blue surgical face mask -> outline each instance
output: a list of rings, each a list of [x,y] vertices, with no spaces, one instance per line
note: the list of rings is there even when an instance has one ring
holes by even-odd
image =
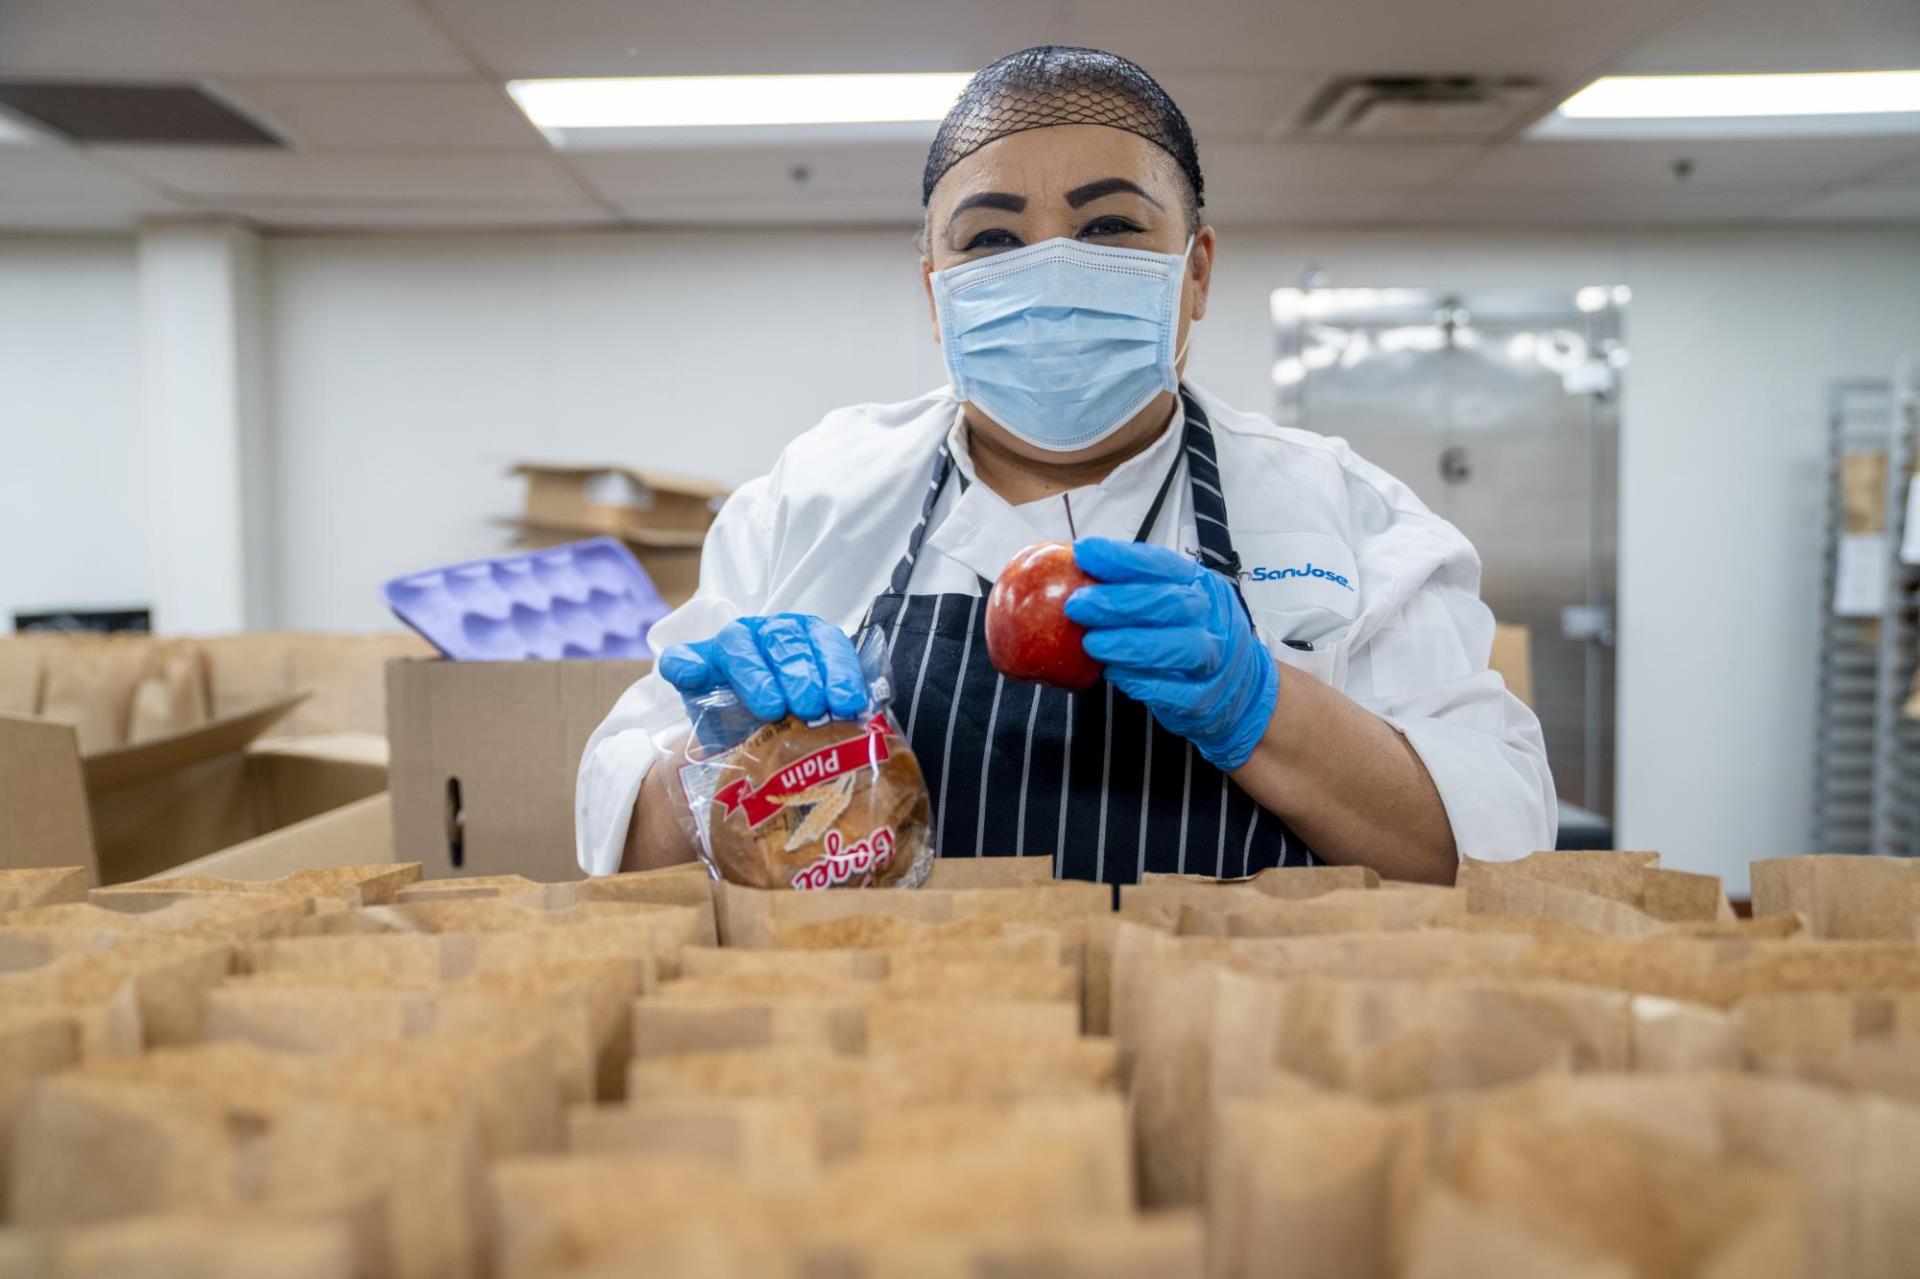
[[[1059,237],[936,272],[931,276],[945,359],[956,396],[978,407],[1018,438],[1045,450],[1067,452],[1087,447],[1119,429],[1161,392],[1178,390],[1177,313],[1191,240],[1180,256],[1089,244]]]

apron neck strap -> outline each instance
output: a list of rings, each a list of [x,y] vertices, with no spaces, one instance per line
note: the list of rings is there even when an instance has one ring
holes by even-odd
[[[1240,563],[1231,541],[1209,419],[1189,388],[1183,384],[1180,389],[1184,420],[1183,440],[1133,540],[1147,539],[1161,513],[1184,456],[1188,468],[1199,548],[1203,561],[1237,582]],[[889,582],[889,593],[905,595],[942,488],[954,469],[950,446],[943,438],[934,463],[917,522],[908,539],[905,552],[895,566]],[[963,473],[959,478],[963,493],[968,483]]]
[[[898,595],[905,595],[911,578],[914,564],[924,542],[931,516],[942,488],[953,466],[950,449],[944,437],[937,454],[917,522],[909,537],[905,552],[894,568],[889,584],[888,592]]]
[[[1241,564],[1229,532],[1226,506],[1215,451],[1210,421],[1190,388],[1183,384],[1180,389],[1186,424],[1184,448],[1187,462],[1200,557],[1206,565],[1224,574],[1238,585]]]

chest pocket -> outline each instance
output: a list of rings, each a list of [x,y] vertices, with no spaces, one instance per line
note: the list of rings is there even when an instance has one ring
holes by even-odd
[[[1346,639],[1361,607],[1355,557],[1349,545],[1330,535],[1305,532],[1246,532],[1236,529],[1234,536],[1242,567],[1240,586],[1260,637],[1275,657],[1337,687],[1345,679]]]

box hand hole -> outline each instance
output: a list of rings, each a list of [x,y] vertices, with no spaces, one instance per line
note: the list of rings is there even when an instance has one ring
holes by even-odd
[[[461,793],[461,785],[458,777],[449,777],[446,786],[445,831],[451,865],[456,869],[462,868],[464,863],[464,815]]]

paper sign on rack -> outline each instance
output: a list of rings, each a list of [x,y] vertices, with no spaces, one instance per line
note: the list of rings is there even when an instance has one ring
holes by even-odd
[[[1833,615],[1844,617],[1878,617],[1886,604],[1887,580],[1886,558],[1889,537],[1883,533],[1844,534],[1840,540],[1832,606]]]

